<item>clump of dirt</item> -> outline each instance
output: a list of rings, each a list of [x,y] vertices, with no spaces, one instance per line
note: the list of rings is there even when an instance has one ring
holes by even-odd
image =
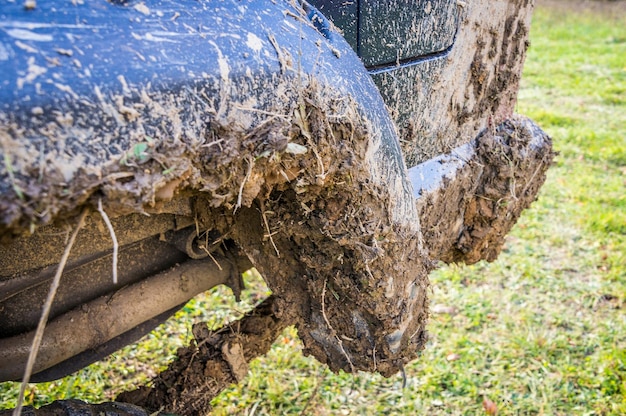
[[[457,262],[472,264],[481,260],[494,261],[499,254],[506,236],[521,214],[537,197],[538,190],[545,181],[547,169],[551,166],[554,156],[551,139],[531,120],[521,116],[515,116],[495,128],[484,131],[476,140],[475,151],[460,171],[456,172],[456,177],[467,179],[451,181],[423,199],[418,201],[425,241],[432,257],[448,263]]]
[[[496,128],[495,132],[487,131],[478,138],[477,163],[483,166],[480,185],[465,207],[464,228],[452,251],[441,259],[445,261],[462,261],[471,265],[481,260],[494,261],[499,254],[505,237],[516,222],[524,209],[528,208],[537,197],[539,189],[545,181],[547,170],[550,166],[555,155],[549,139],[535,124],[526,119],[517,118],[508,120]],[[536,147],[530,142],[537,137],[546,139],[546,146]]]
[[[226,219],[225,223],[215,225],[238,242],[264,277],[275,295],[280,311],[294,311],[295,322],[307,353],[328,364],[332,369],[377,371],[388,376],[397,372],[405,362],[415,358],[424,345],[427,314],[427,274],[432,266],[423,249],[416,212],[409,211],[403,224],[393,217],[403,195],[392,184],[385,187],[381,183],[385,178],[375,177],[372,172],[383,156],[371,151],[376,138],[356,107],[350,101],[331,99],[314,88],[306,92],[302,105],[296,109],[295,123],[311,152],[310,157],[300,159],[298,177],[294,180],[262,185],[257,198],[250,207],[242,207],[233,218],[208,213],[206,217]],[[248,177],[255,178],[256,167]],[[415,210],[411,196],[408,203]],[[321,109],[333,109],[332,114]]]
[[[199,323],[193,326],[194,341],[187,347],[178,350],[176,360],[152,382],[151,387],[142,387],[137,390],[120,394],[116,400],[123,402],[133,403],[154,412],[164,409],[177,414],[196,415],[204,414],[211,409],[210,403],[213,398],[232,383],[240,382],[248,373],[248,362],[260,355],[267,353],[274,341],[285,327],[289,324],[290,320],[277,318],[275,298],[270,297],[241,319],[215,332],[209,331],[205,323]]]

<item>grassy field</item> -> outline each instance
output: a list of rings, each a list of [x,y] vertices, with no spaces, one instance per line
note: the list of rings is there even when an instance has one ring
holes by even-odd
[[[492,414],[497,407],[498,414],[593,415],[626,415],[626,13],[588,12],[583,8],[540,4],[533,22],[530,48],[517,110],[535,119],[551,135],[560,154],[536,203],[526,212],[508,239],[505,250],[496,262],[468,267],[445,266],[432,275],[431,341],[420,359],[406,367],[407,386],[403,389],[400,375],[389,379],[367,374],[333,374],[315,360],[301,355],[301,346],[293,329],[286,330],[268,355],[253,362],[249,376],[243,383],[226,391],[215,400],[215,415],[309,414],[313,415]],[[228,290],[219,289],[190,303],[175,319],[135,345],[64,380],[30,387],[27,402],[38,404],[69,396],[98,402],[113,398],[118,392],[144,381],[159,369],[142,364],[156,360],[163,366],[178,347],[189,339],[191,323],[204,318],[217,327],[265,296],[267,290],[260,279],[250,274],[243,304],[232,303]],[[0,409],[14,406],[18,387],[17,383],[0,383]]]

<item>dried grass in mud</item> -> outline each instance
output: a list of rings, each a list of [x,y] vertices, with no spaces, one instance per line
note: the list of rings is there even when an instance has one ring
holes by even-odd
[[[19,131],[15,119],[3,124],[2,145],[11,163],[0,174],[13,174],[11,185],[22,192],[14,199],[2,201],[2,228],[19,234],[54,218],[69,219],[81,208],[101,202],[109,217],[134,212],[167,212],[169,199],[191,197],[199,228],[219,230],[224,236],[235,239],[264,276],[276,299],[272,312],[285,324],[295,323],[308,353],[337,370],[367,370],[392,375],[418,354],[425,342],[427,271],[433,266],[424,253],[418,223],[397,223],[398,179],[390,186],[381,186],[379,148],[381,139],[355,103],[338,92],[321,86],[312,78],[304,85],[292,82],[271,86],[273,108],[258,112],[251,104],[224,101],[211,104],[201,90],[183,90],[175,97],[140,91],[135,95],[143,107],[140,114],[124,112],[119,105],[131,106],[122,99],[103,104],[100,123],[112,127],[97,143],[80,140],[87,133],[57,121],[42,125],[35,131]],[[212,380],[207,366],[200,366],[198,375],[206,381],[195,385],[206,397]],[[80,164],[71,173],[60,168],[66,162],[60,153],[72,154]],[[36,137],[20,148],[13,137]],[[182,102],[201,107],[180,112]],[[208,115],[209,119],[199,120],[199,114]],[[35,175],[33,170],[44,171],[44,175]],[[190,386],[180,384],[181,393]]]
[[[369,180],[371,167],[367,165],[368,133],[354,108],[344,100],[320,103],[320,97],[310,93],[295,109],[295,127],[310,155],[298,162],[299,176],[291,181],[269,182],[263,173],[272,172],[266,166],[255,164],[246,173],[241,207],[232,215],[229,207],[218,215],[213,211],[199,210],[199,221],[237,240],[263,275],[276,298],[271,311],[283,324],[296,323],[306,354],[311,354],[334,369],[378,371],[388,375],[395,373],[422,348],[425,341],[426,299],[426,269],[430,263],[424,259],[419,239],[412,227],[406,230],[393,223],[389,207],[393,194]],[[168,400],[175,400],[174,409],[181,409],[188,405],[180,391],[186,391],[185,377],[168,386]],[[217,380],[222,376],[211,371],[209,365],[198,367],[204,383],[198,387],[211,390],[212,383],[205,380]],[[209,393],[203,392],[208,403],[198,404],[199,392],[193,393],[194,406],[208,405]],[[322,108],[339,109],[338,116],[330,118]],[[253,190],[256,200],[248,207],[248,190]],[[395,291],[413,290],[401,299]],[[244,336],[241,344],[244,351],[251,338]],[[256,331],[263,335],[266,326],[262,321]],[[142,400],[138,402],[154,409],[155,403]],[[395,278],[379,278],[392,270]],[[281,163],[281,167],[291,171],[295,167]],[[152,398],[158,394],[154,389],[148,393]],[[402,329],[390,334],[389,327]],[[233,374],[231,381],[239,379]]]

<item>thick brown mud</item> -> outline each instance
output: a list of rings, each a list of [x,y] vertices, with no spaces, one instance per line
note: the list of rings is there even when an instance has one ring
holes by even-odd
[[[431,192],[425,192],[417,202],[420,212],[420,219],[426,245],[432,258],[449,263],[461,263],[472,264],[482,260],[492,261],[497,258],[505,242],[505,238],[522,213],[537,197],[539,189],[545,181],[547,172],[555,156],[550,138],[533,121],[521,116],[515,116],[498,126],[483,132],[476,140],[476,145],[471,155],[455,173],[453,178],[447,178],[442,186]]]
[[[423,247],[417,211],[400,170],[396,171],[386,162],[381,169],[380,136],[352,100],[309,79],[306,86],[287,84],[273,111],[242,123],[249,111],[233,105],[232,112],[211,121],[201,141],[169,140],[170,128],[152,137],[142,152],[123,153],[117,163],[104,164],[102,174],[82,176],[67,186],[82,187],[68,198],[59,197],[55,181],[33,182],[36,186],[50,186],[50,193],[37,194],[37,202],[29,207],[50,203],[50,215],[61,212],[71,222],[73,207],[82,207],[100,198],[111,216],[134,212],[160,212],[169,198],[191,198],[196,225],[203,230],[218,230],[223,237],[235,240],[265,278],[274,295],[270,315],[234,325],[249,325],[249,334],[240,338],[256,342],[204,342],[207,338],[197,334],[197,343],[180,352],[178,360],[154,382],[156,386],[146,397],[137,394],[123,398],[150,408],[196,414],[195,409],[206,409],[211,397],[243,376],[250,357],[265,353],[282,327],[295,323],[305,350],[335,371],[376,371],[388,376],[396,373],[424,347],[426,335],[428,271],[433,267]],[[10,200],[20,213],[17,222],[3,222],[17,232],[32,221],[48,221],[22,205],[23,199]],[[265,332],[270,322],[275,322],[276,331]],[[15,183],[22,191],[30,188],[23,182]],[[250,335],[261,330],[256,339]],[[180,104],[173,100],[172,109]]]
[[[197,326],[194,332],[196,340],[190,347],[179,351],[176,361],[153,381],[153,386],[119,396],[120,400],[135,403],[154,411],[161,408],[184,414],[200,414],[209,408],[211,399],[230,383],[239,381],[247,373],[247,363],[254,357],[265,353],[283,327],[294,324],[304,345],[304,353],[312,355],[335,371],[376,371],[388,376],[396,373],[409,361],[415,358],[426,342],[428,272],[434,265],[423,250],[418,224],[399,224],[393,217],[395,188],[379,186],[371,178],[371,138],[367,123],[349,101],[330,99],[320,91],[310,90],[296,110],[294,132],[309,152],[294,165],[288,165],[289,157],[269,168],[265,159],[243,161],[248,170],[239,189],[238,203],[212,209],[210,197],[198,197],[195,204],[199,227],[219,230],[221,234],[235,240],[264,277],[273,293],[272,298],[244,319],[215,334]],[[295,176],[288,181],[272,169],[288,170]],[[339,110],[340,117],[336,117],[321,108]]]
[[[443,200],[425,199],[417,206],[406,197],[402,166],[396,178],[380,172],[380,138],[360,107],[340,92],[321,85],[314,79],[277,79],[260,99],[273,104],[260,113],[253,103],[207,100],[203,89],[186,89],[165,95],[146,89],[131,92],[132,96],[101,97],[100,124],[113,127],[98,139],[98,147],[80,140],[90,133],[79,129],[79,120],[65,120],[63,113],[25,133],[14,120],[0,118],[0,142],[7,155],[1,168],[4,186],[12,189],[13,198],[0,201],[0,234],[6,241],[55,221],[72,221],[78,211],[101,200],[108,215],[178,213],[172,200],[189,200],[197,228],[218,231],[224,238],[233,239],[263,275],[274,296],[242,320],[216,333],[198,324],[194,329],[195,343],[179,351],[177,360],[148,387],[120,396],[120,400],[136,403],[153,411],[163,410],[185,414],[202,414],[210,408],[210,400],[226,386],[243,378],[251,358],[265,353],[285,325],[296,325],[305,350],[335,371],[375,371],[388,376],[396,373],[425,347],[428,312],[428,274],[438,260],[472,263],[482,258],[492,260],[500,250],[504,237],[521,212],[535,197],[552,155],[543,153],[526,162],[532,131],[505,124],[493,132],[493,118],[498,121],[509,117],[514,105],[527,34],[526,13],[522,18],[510,18],[486,37],[479,36],[476,54],[464,57],[465,65],[449,70],[453,75],[462,70],[465,88],[448,91],[442,100],[424,102],[446,115],[437,131],[436,143],[443,144],[428,154],[415,147],[406,150],[406,157],[418,163],[483,131],[466,180],[442,189]],[[415,129],[400,129],[407,143],[433,126],[421,125],[429,120],[419,108],[413,113]],[[259,85],[242,83],[223,87],[244,96]],[[16,137],[42,137],[24,146]],[[510,9],[517,9],[526,2],[511,2]]]
[[[152,382],[150,387],[145,387],[119,395],[117,400],[121,402],[133,403],[154,412],[164,409],[177,414],[194,415],[204,415],[211,409],[210,402],[214,397],[231,384],[242,381],[248,372],[248,364],[252,359],[268,352],[272,344],[281,332],[292,321],[284,314],[279,319],[275,297],[270,297],[240,320],[222,328],[218,331],[209,331],[205,323],[199,323],[193,326],[194,341],[187,347],[178,350],[176,360]]]

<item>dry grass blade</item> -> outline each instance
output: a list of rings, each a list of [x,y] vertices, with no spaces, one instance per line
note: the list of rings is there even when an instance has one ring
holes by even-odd
[[[109,231],[111,238],[113,242],[113,256],[112,273],[113,283],[117,285],[118,279],[118,255],[119,245],[116,236],[115,232],[108,216],[102,206],[102,202],[99,198],[97,209],[106,225]]]
[[[247,162],[247,169],[246,174],[243,180],[240,185],[239,191],[236,204],[233,212],[236,212],[242,205],[243,192],[245,187],[246,182],[250,179],[252,173],[253,165],[253,161],[250,157],[250,159],[246,158],[247,159],[243,159]]]
[[[52,281],[42,312],[33,341],[22,381],[20,388],[17,405],[13,412],[13,416],[19,416],[22,410],[25,391],[30,379],[46,325],[48,320],[49,315],[66,263],[79,231],[83,226],[87,211],[85,208],[79,218],[78,223],[65,248],[64,252],[58,265],[56,273]]]
[[[327,286],[327,279],[324,282],[321,298],[322,305],[321,306],[321,310],[324,320],[331,332],[331,335],[335,337],[340,348],[345,357],[348,362],[351,369],[351,373],[355,375],[355,369],[353,363],[343,346],[343,343],[332,326],[326,314],[325,309],[325,297]]]
[[[272,237],[273,233],[271,232],[269,224],[266,215],[267,211],[265,211],[263,204],[261,204],[262,214],[262,218],[267,231],[266,237],[268,237],[274,250],[275,250],[277,257],[280,257],[280,253]]]

